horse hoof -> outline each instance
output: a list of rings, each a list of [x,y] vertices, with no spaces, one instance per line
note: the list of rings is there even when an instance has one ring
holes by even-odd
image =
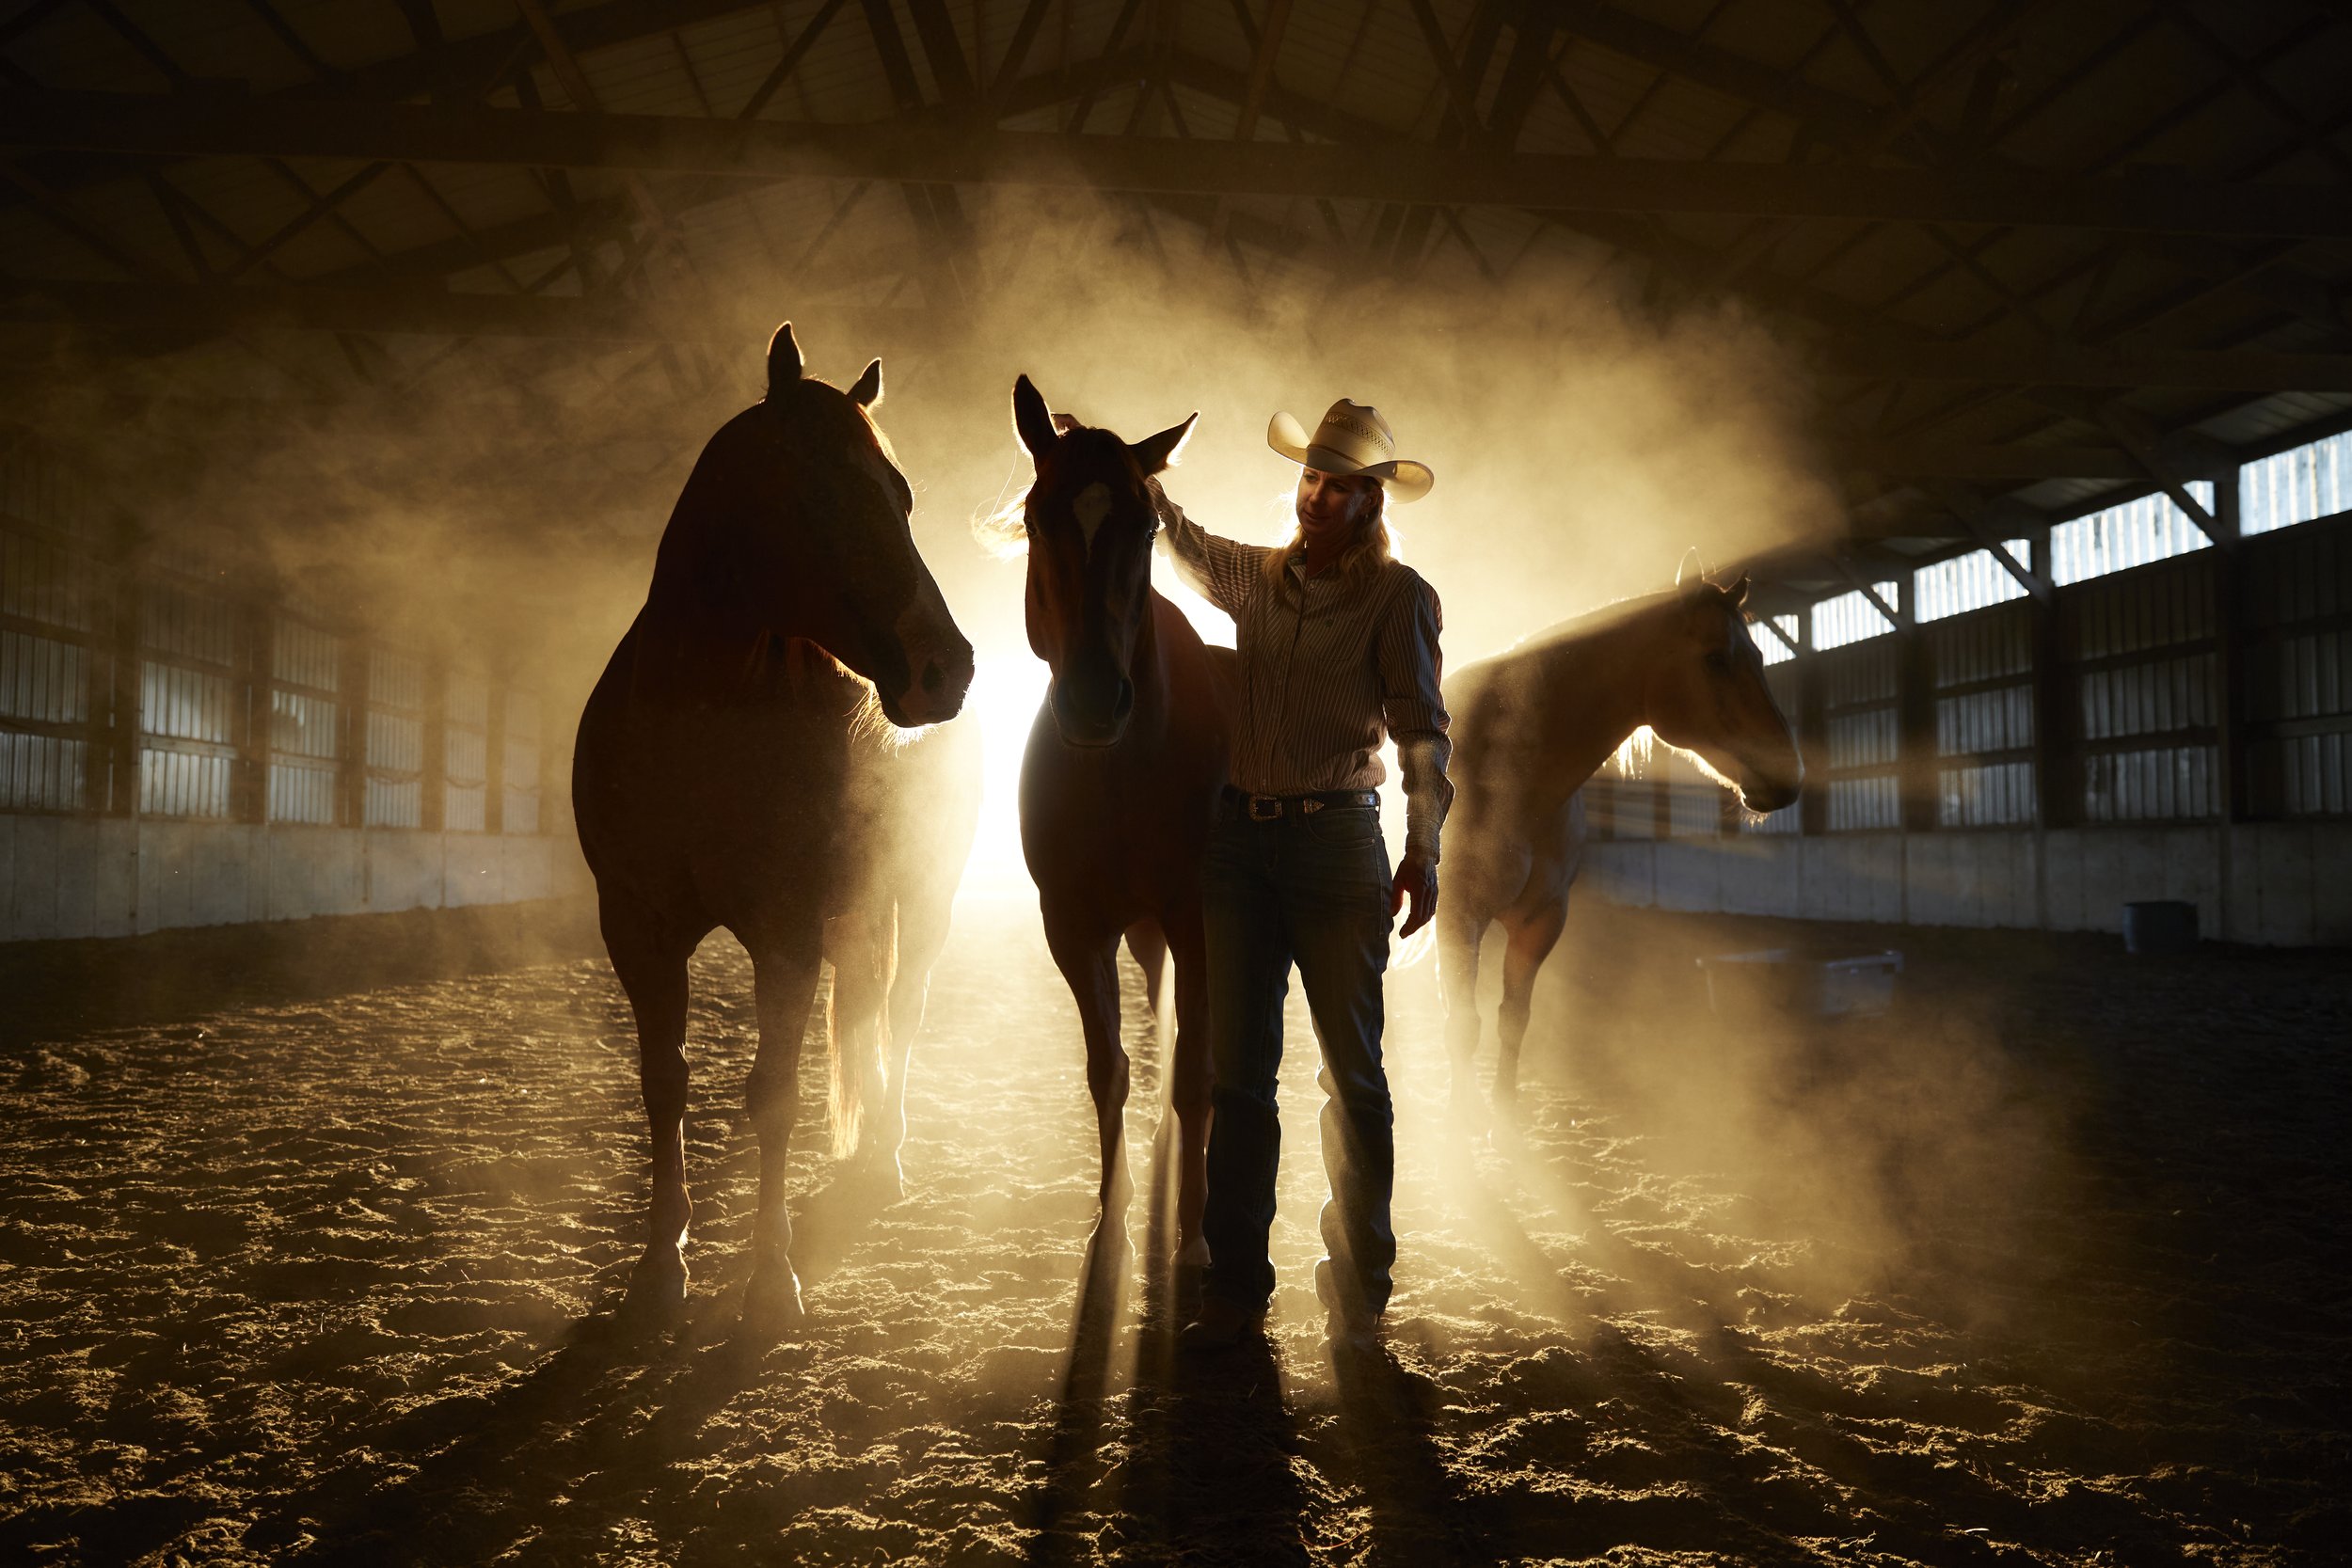
[[[756,1332],[776,1332],[803,1323],[806,1317],[797,1273],[787,1263],[769,1266],[755,1270],[746,1290],[741,1314],[742,1324]]]
[[[688,1296],[689,1273],[683,1261],[675,1252],[666,1251],[644,1256],[633,1269],[623,1305],[624,1315],[640,1320],[665,1318],[682,1311]]]
[[[1100,1217],[1089,1239],[1089,1253],[1100,1260],[1131,1261],[1134,1255],[1123,1214],[1106,1213]]]

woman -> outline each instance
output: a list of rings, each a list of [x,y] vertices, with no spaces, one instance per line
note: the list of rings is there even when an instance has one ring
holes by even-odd
[[[1390,1296],[1395,1245],[1390,1217],[1393,1167],[1392,1108],[1382,1062],[1383,982],[1391,920],[1409,902],[1406,936],[1429,921],[1438,902],[1438,832],[1450,800],[1448,720],[1439,692],[1439,602],[1426,582],[1391,555],[1384,506],[1419,499],[1434,482],[1425,465],[1394,457],[1394,436],[1375,409],[1341,399],[1310,438],[1294,417],[1278,412],[1267,431],[1270,447],[1299,466],[1295,537],[1280,549],[1247,546],[1208,533],[1160,495],[1165,539],[1181,574],[1236,624],[1242,679],[1235,704],[1232,779],[1210,840],[1203,878],[1211,1046],[1216,1076],[1204,1232],[1213,1258],[1200,1312],[1183,1338],[1193,1349],[1226,1348],[1258,1328],[1276,1283],[1268,1254],[1279,1140],[1276,1090],[1289,970],[1298,968],[1324,1051],[1323,1147],[1333,1193],[1321,1216],[1327,1254],[1315,1276],[1335,1334],[1357,1338],[1374,1330]],[[1405,853],[1391,879],[1376,813],[1384,734],[1397,743],[1408,808]]]

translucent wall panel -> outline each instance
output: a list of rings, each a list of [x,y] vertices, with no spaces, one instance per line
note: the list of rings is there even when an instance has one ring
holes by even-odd
[[[75,811],[88,805],[87,778],[88,759],[87,742],[77,738],[18,733],[0,728],[0,808],[48,811]]]
[[[1914,616],[1919,622],[1932,621],[2026,596],[2027,591],[1990,550],[1979,550],[1918,569],[1914,575]],[[2024,540],[2005,541],[2005,547],[2019,563],[2032,570],[2030,543]]]
[[[372,827],[416,828],[421,824],[422,784],[417,779],[392,780],[371,776],[366,782],[364,796],[365,825]]]
[[[147,734],[167,737],[229,745],[233,739],[234,683],[227,676],[145,660],[141,664],[140,725]]]
[[[228,668],[236,662],[236,610],[230,601],[177,585],[158,582],[150,585],[142,596],[141,632],[145,645],[155,651]]]
[[[341,663],[341,641],[332,635],[299,622],[280,617],[276,623],[272,643],[272,673],[275,680],[326,691],[340,691]]]
[[[424,706],[426,672],[423,660],[414,656],[377,648],[369,658],[367,699],[371,705],[408,710],[420,710]]]
[[[95,628],[102,596],[100,570],[88,556],[54,542],[8,531],[0,531],[0,612],[66,629],[87,632]]]
[[[451,831],[481,832],[486,827],[487,729],[489,685],[483,676],[454,672],[448,684],[444,760],[445,783],[444,827]]]
[[[2240,532],[2254,534],[2352,510],[2352,431],[2240,467]]]
[[[2211,542],[2192,519],[2167,496],[2158,494],[2058,524],[2051,530],[2049,577],[2055,584],[2062,586],[2209,547]],[[2214,499],[2214,485],[2200,480],[2185,486],[2190,495],[2210,510]]]
[[[87,722],[88,652],[79,644],[12,631],[0,632],[0,718],[65,724]]]
[[[340,707],[335,702],[296,692],[276,691],[271,692],[270,744],[272,752],[323,759],[338,758],[342,753],[339,732]]]
[[[444,826],[448,831],[481,832],[485,828],[486,789],[478,784],[468,786],[452,784],[446,786],[444,816]]]
[[[1750,634],[1763,662],[1768,666],[1782,663],[1796,657],[1788,643],[1765,626],[1759,624],[1751,627]],[[1779,627],[1790,642],[1800,639],[1800,619],[1795,614],[1769,617],[1771,624]]]
[[[226,756],[145,748],[140,752],[140,811],[145,815],[219,819],[230,816],[230,761]]]
[[[270,821],[330,826],[338,820],[336,806],[338,769],[299,763],[274,760],[269,770],[267,813]]]
[[[1827,650],[1894,631],[1892,624],[1861,592],[1855,591],[1818,602],[1810,609],[1813,649]],[[1892,608],[1900,610],[1898,583],[1888,581],[1873,583],[1874,591]]]

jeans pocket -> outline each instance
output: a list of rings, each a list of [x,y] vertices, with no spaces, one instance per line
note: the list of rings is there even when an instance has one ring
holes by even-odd
[[[1346,849],[1363,850],[1382,843],[1377,810],[1364,807],[1328,807],[1301,818],[1301,826],[1306,836],[1319,847],[1340,850]]]

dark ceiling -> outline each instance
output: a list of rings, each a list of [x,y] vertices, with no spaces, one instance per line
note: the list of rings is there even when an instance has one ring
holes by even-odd
[[[1215,247],[1236,267],[1460,277],[1447,295],[1469,311],[1536,253],[1590,252],[1633,272],[1661,309],[1739,295],[1802,343],[1822,395],[1812,424],[1852,505],[1847,543],[1757,564],[1792,594],[1841,589],[1877,562],[1927,560],[2077,511],[2094,498],[2166,490],[2344,420],[2352,404],[2352,22],[2334,5],[1879,0],[798,0],[783,6],[634,0],[31,0],[0,21],[0,354],[11,369],[0,419],[40,427],[68,377],[80,399],[192,438],[298,404],[395,404],[455,375],[707,394],[704,342],[744,328],[695,294],[696,274],[750,252],[881,341],[920,349],[927,323],[998,285],[973,247],[973,210],[1006,186],[1114,190]]]

